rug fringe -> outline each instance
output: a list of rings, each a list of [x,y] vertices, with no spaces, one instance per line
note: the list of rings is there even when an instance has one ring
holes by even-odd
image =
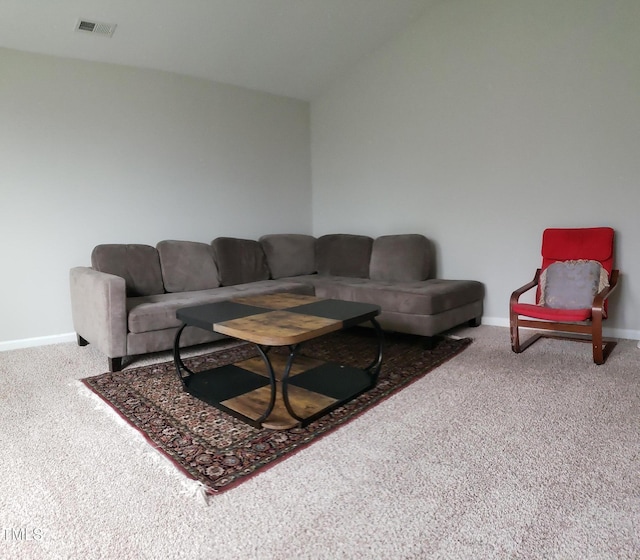
[[[133,437],[135,441],[135,447],[132,440],[127,442],[133,447],[141,459],[160,468],[177,479],[183,488],[182,493],[194,498],[204,506],[208,506],[210,502],[210,496],[205,485],[198,481],[190,478],[173,464],[170,459],[166,456],[123,418],[96,394],[80,381],[74,381],[69,384],[77,387],[79,395],[90,398],[94,405],[94,409],[108,414],[121,426],[125,427]]]

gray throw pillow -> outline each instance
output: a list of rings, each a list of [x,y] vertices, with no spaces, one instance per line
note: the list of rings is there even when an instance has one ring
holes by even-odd
[[[559,261],[550,265],[543,272],[540,279],[540,304],[550,308],[561,309],[583,309],[590,308],[597,293],[609,285],[607,272],[599,262],[591,260]]]

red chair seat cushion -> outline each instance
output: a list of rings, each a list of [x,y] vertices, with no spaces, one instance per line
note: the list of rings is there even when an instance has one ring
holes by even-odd
[[[592,315],[592,308],[582,309],[560,309],[550,308],[538,305],[522,303],[518,303],[513,305],[512,309],[516,314],[537,319],[562,322],[572,322],[585,321],[590,319]]]

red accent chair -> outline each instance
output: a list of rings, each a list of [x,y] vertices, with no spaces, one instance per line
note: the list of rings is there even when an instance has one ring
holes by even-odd
[[[542,337],[575,340],[592,343],[594,363],[603,364],[617,343],[612,340],[603,341],[602,322],[607,316],[607,299],[618,285],[619,271],[613,268],[614,252],[614,230],[607,227],[592,228],[551,228],[543,231],[542,252],[542,266],[536,272],[533,280],[513,292],[510,299],[510,328],[512,351],[520,353]],[[582,298],[585,302],[593,294],[592,303],[573,308],[569,305],[552,305],[546,302],[543,283],[551,275],[544,272],[553,264],[563,263],[546,272],[553,273],[554,283],[570,279],[559,291],[571,291],[576,284],[571,284],[574,272],[568,271],[563,278],[563,267],[581,266],[585,263],[600,270],[600,285],[592,285],[592,291]],[[533,335],[521,344],[519,337],[519,327],[530,328],[545,331]],[[519,303],[519,297],[536,287],[536,303]],[[587,261],[597,261],[603,269],[592,263]],[[547,298],[551,287],[547,286]],[[585,281],[579,285],[584,288]]]

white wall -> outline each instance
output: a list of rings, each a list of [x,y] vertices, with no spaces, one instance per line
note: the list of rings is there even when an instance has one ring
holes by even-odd
[[[437,5],[393,42],[378,51],[311,103],[313,202],[314,235],[338,231],[374,235],[401,232],[422,232],[437,243],[440,277],[477,279],[486,283],[485,322],[507,325],[510,291],[530,280],[538,263],[543,228],[610,225],[617,230],[617,264],[623,273],[618,297],[613,299],[607,333],[630,338],[640,337],[640,32],[640,3],[636,0],[448,0]]]
[[[67,271],[74,265],[88,265],[92,248],[99,243],[119,242],[155,244],[162,239],[183,239],[207,242],[224,235],[252,238],[271,232],[311,233],[311,188],[309,103],[172,74],[42,56],[0,49],[0,252],[2,256],[0,349],[23,345],[33,338],[37,343],[72,332]]]

